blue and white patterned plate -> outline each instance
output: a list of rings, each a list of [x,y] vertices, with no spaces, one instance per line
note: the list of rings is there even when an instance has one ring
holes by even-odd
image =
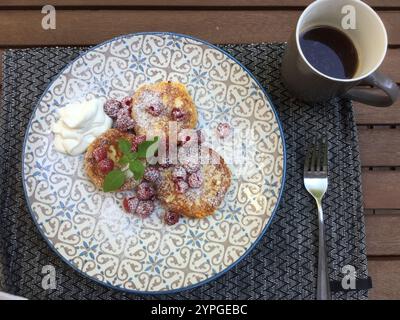
[[[244,257],[264,234],[278,205],[284,182],[285,158],[283,134],[276,112],[262,87],[240,63],[213,45],[182,35],[166,33],[142,33],[119,37],[94,47],[70,63],[45,90],[33,114],[26,133],[23,155],[23,177],[26,199],[34,220],[51,247],[72,267],[96,281],[123,290],[142,293],[164,293],[178,291],[202,284],[227,271]],[[132,94],[141,84],[158,82],[162,80],[178,81],[186,85],[198,109],[200,127],[206,131],[209,143],[222,155],[232,171],[232,184],[215,215],[199,220],[184,218],[175,226],[166,226],[162,221],[162,208],[158,208],[150,218],[144,220],[124,213],[120,205],[123,193],[102,193],[90,182],[83,168],[83,156],[73,157],[58,153],[54,148],[51,127],[56,120],[56,110],[71,102],[94,98],[120,98]],[[216,144],[213,134],[219,122],[227,122],[234,128],[235,144],[229,139]]]

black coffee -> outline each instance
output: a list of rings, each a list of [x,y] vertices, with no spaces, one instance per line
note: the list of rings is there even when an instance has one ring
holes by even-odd
[[[358,67],[358,55],[355,47],[350,38],[344,33],[336,28],[324,26],[320,26],[307,31],[300,36],[300,46],[305,57],[312,66],[322,73],[331,77],[344,79],[348,79],[353,77]]]

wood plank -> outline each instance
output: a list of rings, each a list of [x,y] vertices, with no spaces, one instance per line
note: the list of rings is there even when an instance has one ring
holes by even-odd
[[[371,129],[360,127],[358,129],[359,144],[361,157],[362,166],[386,166],[391,167],[400,166],[400,128],[391,128],[386,126],[384,127],[375,127]]]
[[[389,107],[384,108],[380,108],[368,106],[357,102],[353,102],[353,109],[356,123],[360,125],[366,125],[370,124],[377,125],[395,125],[400,124],[400,99],[398,99],[395,104]]]
[[[378,108],[365,105],[357,102],[353,102],[353,108],[355,115],[355,119],[357,124],[366,125],[372,124],[381,125],[393,125],[400,124],[400,99],[398,99],[393,106],[385,108]],[[387,55],[382,65],[379,69],[379,71],[387,75],[399,84],[400,84],[400,48],[394,48],[388,50]],[[375,92],[379,93],[378,88]]]
[[[400,209],[400,170],[395,171],[362,171],[362,186],[364,202],[364,208],[369,209]]]
[[[286,40],[294,26],[299,15],[298,11],[207,11],[201,10],[197,11],[185,10],[167,11],[155,10],[149,11],[127,10],[87,10],[83,11],[63,10],[57,10],[57,30],[43,30],[41,26],[42,15],[40,11],[11,11],[0,11],[0,46],[6,46],[21,45],[25,46],[44,45],[90,45],[102,42],[116,36],[133,32],[150,31],[168,31],[189,34],[216,43],[237,43],[271,41],[279,41]]]
[[[367,252],[368,256],[393,256],[397,255],[400,256],[400,215],[379,215],[375,214],[373,215],[366,215],[365,217],[367,241]]]
[[[373,214],[380,215],[388,215],[386,214],[393,215],[400,215],[400,209],[377,209],[371,210],[372,209],[368,210],[371,212],[372,210]]]
[[[0,99],[2,99],[2,94],[3,84],[3,80],[2,82],[3,78],[3,50],[0,49]],[[0,106],[1,108],[1,104],[0,102]]]
[[[43,30],[41,26],[41,20],[43,16],[39,10],[1,10],[0,15],[0,47],[17,46],[56,45],[93,45],[122,34],[144,31],[168,31],[189,34],[216,43],[246,43],[268,41],[285,41],[293,30],[299,15],[300,11],[266,10],[210,10],[106,10],[57,10],[57,30]],[[391,44],[400,44],[400,24],[399,13],[395,11],[379,11],[380,15],[385,23]]]
[[[378,259],[370,258],[368,261],[368,267],[369,275],[372,277],[373,287],[369,292],[369,299],[400,299],[400,258],[389,259],[389,258],[382,259]]]
[[[392,49],[389,49],[385,58],[380,68],[379,67],[379,71],[385,74],[391,78],[393,80],[398,83],[400,83],[400,48],[396,48]],[[399,13],[399,20],[400,18],[400,11]]]
[[[112,1],[108,0],[29,0],[3,0],[0,6],[10,6],[14,7],[19,6],[42,6],[48,4],[60,6],[125,6],[172,6],[170,7],[185,6],[202,7],[206,6],[215,7],[219,6],[234,7],[281,7],[285,6],[290,7],[304,7],[310,4],[313,0],[241,0],[166,0],[116,0]],[[379,7],[400,7],[398,0],[366,0],[365,2],[372,6]]]

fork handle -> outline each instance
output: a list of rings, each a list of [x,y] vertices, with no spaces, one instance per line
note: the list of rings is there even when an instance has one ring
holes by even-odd
[[[324,220],[322,207],[320,199],[317,199],[318,216],[319,228],[319,243],[318,266],[317,291],[317,300],[331,300],[331,297],[329,281],[329,276],[327,258],[327,252],[325,243]]]

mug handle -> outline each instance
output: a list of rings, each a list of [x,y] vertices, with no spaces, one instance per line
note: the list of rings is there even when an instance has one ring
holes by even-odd
[[[345,95],[347,98],[366,104],[378,107],[387,107],[393,104],[396,100],[399,94],[399,88],[395,82],[386,76],[379,72],[376,71],[370,75],[362,80],[360,84],[365,85],[369,85],[381,89],[386,95],[381,95],[376,93],[370,92],[370,88],[353,88],[348,91]]]

